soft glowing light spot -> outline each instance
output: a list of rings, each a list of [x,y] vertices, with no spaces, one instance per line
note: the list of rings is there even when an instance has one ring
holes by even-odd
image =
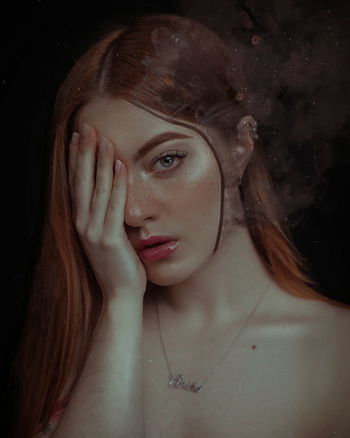
[[[261,37],[257,35],[253,35],[251,39],[251,43],[255,45],[258,45],[256,44],[260,43],[261,39]]]

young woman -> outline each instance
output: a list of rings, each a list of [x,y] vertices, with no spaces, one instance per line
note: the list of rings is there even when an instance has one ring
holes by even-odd
[[[58,93],[55,112],[48,211],[26,325],[14,368],[19,381],[17,437],[184,437],[309,437],[350,436],[348,402],[350,395],[349,308],[315,293],[282,220],[283,215],[264,162],[263,148],[253,111],[248,111],[249,91],[242,78],[234,75],[235,58],[221,39],[208,28],[187,18],[170,15],[142,15],[106,35],[78,60]]]

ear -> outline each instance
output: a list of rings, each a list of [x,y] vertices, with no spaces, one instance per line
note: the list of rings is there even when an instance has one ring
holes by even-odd
[[[242,178],[245,169],[250,160],[252,154],[254,150],[254,142],[258,137],[256,133],[257,127],[257,123],[251,115],[246,115],[238,122],[237,127],[237,138],[233,152],[233,157],[236,168],[240,178]]]

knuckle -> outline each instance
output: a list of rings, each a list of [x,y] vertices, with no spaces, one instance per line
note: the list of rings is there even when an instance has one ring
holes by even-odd
[[[85,156],[89,151],[88,144],[89,146],[89,141],[85,140],[82,140],[81,144],[78,150],[78,155],[81,156]]]
[[[106,249],[110,249],[114,247],[115,247],[116,241],[115,243],[115,238],[110,237],[112,236],[104,235],[101,240],[101,246]]]
[[[90,146],[94,144],[93,136],[89,135],[86,138],[83,134],[80,139],[79,146],[78,151],[79,149],[79,153],[83,155],[89,152]]]
[[[104,197],[106,196],[108,191],[107,188],[101,185],[97,185],[99,186],[96,186],[95,191],[95,196],[100,197]]]
[[[118,230],[114,230],[114,231],[105,232],[102,237],[101,239],[101,243],[107,248],[111,248],[115,249],[122,248],[122,241],[123,237],[121,231],[119,234]]]
[[[97,162],[97,167],[102,170],[105,168],[108,163],[108,160],[106,160],[105,156],[104,156],[100,154],[99,155]]]
[[[75,220],[75,227],[79,235],[84,235],[85,231],[85,225],[78,216]]]
[[[86,241],[90,244],[96,244],[99,242],[99,238],[98,234],[94,228],[88,227],[85,234]]]
[[[113,200],[111,199],[109,203],[109,208],[111,212],[115,213],[119,211],[119,205],[118,200]]]

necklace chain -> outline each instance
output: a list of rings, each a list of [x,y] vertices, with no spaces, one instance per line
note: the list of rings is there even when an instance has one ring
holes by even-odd
[[[165,347],[163,336],[161,330],[159,314],[158,303],[155,297],[154,298],[157,316],[157,320],[162,348],[167,366],[169,374],[168,386],[179,389],[184,389],[193,393],[197,393],[201,390],[203,386],[222,362],[230,351],[233,346],[246,326],[248,322],[252,317],[262,300],[266,293],[269,289],[271,285],[270,281],[267,286],[263,291],[259,299],[238,331],[235,336],[229,347],[225,352],[221,358],[219,362],[210,372],[200,386],[196,386],[196,382],[188,383],[184,380],[184,376],[182,374],[174,375],[171,370],[168,358]]]

